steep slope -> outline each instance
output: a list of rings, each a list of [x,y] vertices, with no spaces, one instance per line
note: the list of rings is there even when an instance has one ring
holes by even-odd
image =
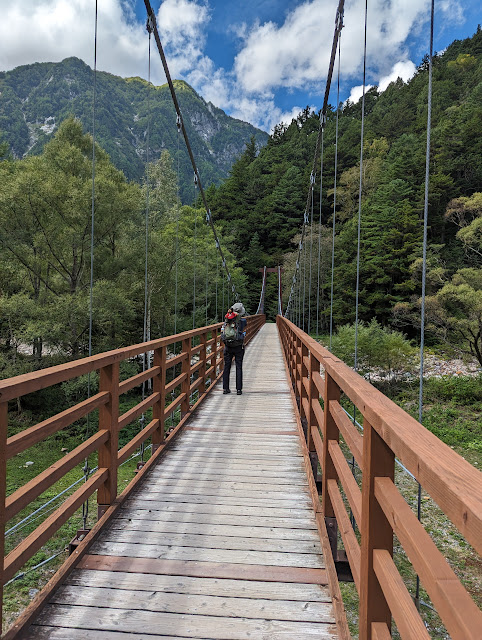
[[[186,201],[193,200],[192,171],[182,139],[178,148],[175,113],[167,84],[156,88],[140,78],[124,79],[105,72],[97,72],[96,134],[98,141],[107,151],[116,166],[132,179],[139,180],[144,172],[147,127],[150,114],[150,140],[151,158],[157,158],[163,149],[168,149],[177,164],[178,154],[181,174],[182,197]],[[72,114],[80,119],[86,131],[92,128],[92,69],[78,58],[72,57],[57,63],[36,63],[0,73],[0,128],[15,158],[39,153],[61,121]],[[233,162],[241,153],[253,135],[259,148],[267,141],[268,135],[249,124],[227,116],[222,110],[207,102],[183,81],[175,81],[176,88],[187,131],[205,184],[218,184],[227,176]]]

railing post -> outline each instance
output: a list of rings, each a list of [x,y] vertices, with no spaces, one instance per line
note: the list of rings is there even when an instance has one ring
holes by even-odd
[[[207,349],[206,345],[207,339],[207,331],[200,336],[200,340],[202,345],[202,347],[199,353],[199,357],[203,362],[203,364],[199,371],[199,375],[203,381],[199,390],[199,394],[206,393],[206,372],[207,366],[206,368]]]
[[[318,426],[313,408],[313,401],[317,402],[319,397],[319,393],[313,379],[313,375],[314,371],[320,372],[320,364],[310,350],[309,361],[309,390],[308,394],[309,412],[307,430],[307,444],[314,478],[316,483],[318,476],[318,459],[311,431],[313,426]]]
[[[338,480],[336,470],[328,450],[329,440],[334,440],[339,441],[339,433],[338,428],[330,412],[330,401],[340,401],[340,389],[325,368],[325,399],[324,414],[323,437],[322,486],[322,497],[323,513],[334,560],[337,560],[337,525],[334,511],[328,491],[328,480],[333,479]]]
[[[308,425],[310,417],[310,410],[306,411],[304,401],[308,402],[308,393],[306,389],[305,382],[308,378],[309,369],[306,365],[305,360],[309,354],[308,346],[303,341],[301,344],[301,374],[300,397],[300,415],[306,441],[308,437]]]
[[[375,477],[388,477],[394,480],[394,454],[372,426],[364,419],[363,450],[362,508],[361,545],[360,590],[359,619],[359,634],[360,640],[372,640],[372,622],[382,622],[391,628],[391,612],[373,568],[373,549],[380,549],[387,550],[393,557],[393,533],[392,529],[375,497],[374,490]]]
[[[98,454],[98,467],[108,469],[108,474],[106,482],[100,486],[97,492],[98,518],[102,516],[110,505],[114,502],[117,496],[118,443],[119,423],[119,362],[100,368],[99,383],[99,391],[108,391],[110,400],[99,408],[99,430],[108,429],[109,437],[107,441],[101,445]]]
[[[295,396],[298,404],[298,408],[301,416],[301,351],[301,340],[296,336],[295,343]]]
[[[4,579],[5,535],[5,527],[6,523],[5,519],[6,483],[6,448],[8,429],[8,402],[1,402],[0,405],[0,491],[0,560],[1,564],[0,581],[0,621],[3,621],[3,599]]]
[[[190,407],[190,395],[191,373],[190,374],[191,362],[192,337],[190,336],[182,340],[182,351],[187,354],[186,358],[182,362],[182,367],[181,371],[187,375],[181,386],[181,393],[186,394],[184,399],[181,403],[180,409],[181,413],[181,419],[189,413]]]
[[[152,435],[152,455],[163,444],[165,436],[165,416],[164,414],[165,406],[166,369],[167,349],[168,347],[164,346],[154,350],[154,360],[153,364],[160,367],[160,371],[158,375],[154,376],[153,381],[153,393],[160,393],[160,400],[153,406],[153,419],[159,419],[159,425]]]

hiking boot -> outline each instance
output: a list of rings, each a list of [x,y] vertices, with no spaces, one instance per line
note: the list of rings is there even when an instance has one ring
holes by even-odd
[[[223,394],[229,394],[231,393],[230,389],[223,389]]]
[[[240,389],[238,389],[236,393],[238,394],[236,395],[242,395],[242,390]]]

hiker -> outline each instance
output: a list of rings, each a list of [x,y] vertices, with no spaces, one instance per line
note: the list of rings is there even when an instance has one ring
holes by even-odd
[[[223,394],[231,394],[229,382],[232,360],[235,359],[236,371],[236,389],[237,395],[242,395],[242,366],[244,354],[244,340],[246,333],[247,320],[243,317],[247,314],[242,303],[238,302],[231,307],[226,314],[221,334],[222,339],[225,345],[224,354],[223,389]]]

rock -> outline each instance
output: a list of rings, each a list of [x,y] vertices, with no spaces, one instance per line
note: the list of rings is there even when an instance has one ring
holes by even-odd
[[[28,467],[34,464],[34,462],[32,461],[27,461],[24,466],[27,467]]]
[[[29,597],[32,599],[39,593],[39,589],[31,588],[28,593]]]

